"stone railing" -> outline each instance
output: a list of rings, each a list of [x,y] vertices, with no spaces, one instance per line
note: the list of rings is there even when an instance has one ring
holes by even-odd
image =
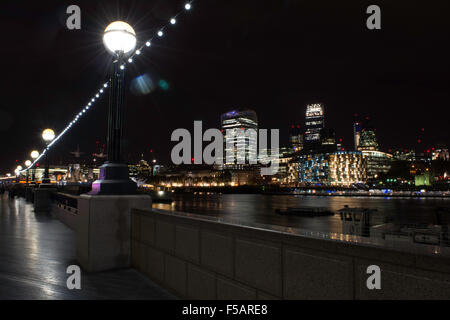
[[[52,200],[52,204],[51,211],[52,215],[58,219],[71,229],[75,231],[76,230],[76,226],[78,211],[78,196],[68,194],[60,193],[55,193],[51,196]]]
[[[132,209],[131,225],[132,247],[132,265],[156,282],[183,298],[202,299],[433,299],[450,299],[450,261],[448,248],[409,245],[405,248],[391,247],[381,241],[375,242],[364,238],[334,234],[321,234],[281,227],[249,226],[209,217],[151,209],[146,210]],[[367,280],[371,275],[366,270],[371,264],[381,268],[380,277],[381,289],[368,289]]]

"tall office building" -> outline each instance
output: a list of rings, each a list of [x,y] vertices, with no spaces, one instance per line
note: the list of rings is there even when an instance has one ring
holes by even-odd
[[[252,110],[234,110],[221,115],[221,120],[222,130],[224,135],[225,151],[224,155],[225,159],[224,163],[226,168],[243,169],[250,164],[250,155],[252,152],[257,155],[257,137],[255,136],[242,134],[245,130],[250,129],[258,130],[258,125],[256,113]],[[236,161],[227,163],[226,158],[226,153],[233,152]],[[238,150],[246,150],[243,154],[238,152]],[[240,162],[246,164],[238,164]]]
[[[377,151],[379,150],[379,146],[377,140],[375,132],[375,129],[371,128],[366,128],[362,130],[359,142],[359,144],[357,148],[358,151]]]
[[[324,126],[324,108],[322,104],[311,104],[307,105],[306,112],[306,119],[305,143],[319,143],[321,140],[321,133]]]
[[[289,141],[293,152],[297,152],[303,150],[303,135],[300,128],[300,125],[294,126],[296,125],[292,125],[291,128],[289,136]]]
[[[358,151],[361,151],[364,156],[367,160],[367,179],[376,179],[381,174],[385,174],[390,170],[393,157],[391,154],[379,151],[379,145],[376,136],[374,128],[369,127],[362,129],[358,148],[357,146]]]
[[[354,150],[357,151],[360,143],[361,131],[362,131],[361,124],[360,122],[356,122],[353,124],[354,142]]]
[[[325,152],[325,150],[332,152],[330,151],[336,151],[337,146],[336,145],[335,131],[332,129],[323,129],[321,135],[321,142],[322,148]]]

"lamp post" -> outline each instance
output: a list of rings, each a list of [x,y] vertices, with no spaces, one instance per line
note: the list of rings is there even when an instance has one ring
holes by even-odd
[[[49,173],[49,169],[48,148],[48,144],[55,138],[55,134],[53,130],[51,129],[45,129],[42,134],[42,137],[46,144],[47,150],[46,148],[45,157],[45,166],[44,177],[42,181],[42,184],[49,184],[50,182]]]
[[[26,168],[27,166],[26,175],[26,185],[30,184],[29,183],[29,172],[28,168],[31,166],[32,162],[30,160],[26,160],[25,163]]]
[[[23,169],[22,166],[19,165],[15,170],[16,178],[16,183],[20,183],[20,171]]]
[[[34,160],[36,160],[39,156],[39,152],[37,150],[33,150],[30,154],[31,158]],[[35,169],[36,171],[35,167],[33,167],[32,176],[32,181],[34,184],[35,180]]]
[[[123,119],[123,104],[125,67],[124,62],[126,57],[132,52],[136,45],[136,35],[132,27],[128,24],[122,21],[115,21],[107,26],[104,32],[103,41],[106,48],[113,56],[112,73],[109,81],[110,89],[108,119],[107,152],[107,162],[100,167],[99,179],[93,182],[90,194],[101,195],[115,195],[136,194],[136,184],[129,177],[128,166],[122,162],[122,141]]]

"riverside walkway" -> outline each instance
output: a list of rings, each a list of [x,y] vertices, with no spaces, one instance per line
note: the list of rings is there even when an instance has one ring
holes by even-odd
[[[70,275],[66,273],[66,268],[70,265],[76,265],[75,252],[75,233],[49,214],[41,213],[35,213],[31,204],[25,202],[23,198],[8,199],[7,194],[0,195],[0,300],[11,299],[139,299],[175,299],[175,297],[133,269],[129,269],[88,274],[81,271],[81,290],[69,290],[66,285],[66,280]]]

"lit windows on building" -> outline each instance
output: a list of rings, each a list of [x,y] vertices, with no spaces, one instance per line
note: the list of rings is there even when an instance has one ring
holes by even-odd
[[[237,169],[243,169],[249,166],[251,162],[251,154],[257,155],[257,133],[258,125],[256,113],[252,110],[235,110],[221,115],[221,121],[222,129],[224,136],[225,153],[224,156],[224,168]],[[226,158],[226,154],[232,152],[235,156],[235,161],[227,163]],[[256,131],[254,136],[251,131],[247,129],[252,129]],[[244,152],[237,152],[240,150],[244,150]]]
[[[321,137],[321,131],[324,127],[324,108],[322,104],[311,104],[307,105],[306,112],[306,116],[305,121],[306,125],[305,138],[305,142],[319,142]]]
[[[300,155],[298,163],[298,176],[299,182],[304,183],[327,183],[329,178],[328,161],[328,154],[319,153],[318,154],[314,154]]]
[[[337,149],[336,142],[335,134],[334,130],[330,129],[323,129],[322,131],[321,142],[322,146],[328,148],[326,151],[330,151],[331,152],[336,150]]]
[[[366,170],[366,161],[361,152],[349,151],[343,151],[339,152],[327,153],[308,154],[299,156],[297,163],[298,163],[298,179],[299,183],[312,184],[339,185],[348,186],[352,184],[365,183],[367,179]]]
[[[416,156],[414,150],[409,150],[405,149],[403,150],[399,150],[395,151],[393,156],[396,160],[407,161],[412,162],[416,160]]]
[[[390,170],[392,163],[393,157],[391,154],[379,151],[367,150],[363,150],[362,153],[367,160],[367,175],[368,179],[375,179],[381,174],[385,174]]]
[[[362,150],[371,151],[375,151],[379,150],[379,146],[377,140],[375,132],[375,129],[371,128],[366,128],[362,130],[359,142],[359,145],[357,149],[359,151],[364,151]]]
[[[354,137],[354,150],[358,150],[359,144],[360,146],[361,130],[361,123],[357,122],[356,121],[353,125]]]
[[[450,156],[449,151],[446,145],[441,144],[434,148],[432,150],[432,160],[436,161],[437,160],[446,161],[450,161]]]
[[[332,185],[348,185],[360,183],[364,183],[367,179],[366,168],[366,160],[360,152],[341,152],[333,153],[329,155],[329,180]]]

